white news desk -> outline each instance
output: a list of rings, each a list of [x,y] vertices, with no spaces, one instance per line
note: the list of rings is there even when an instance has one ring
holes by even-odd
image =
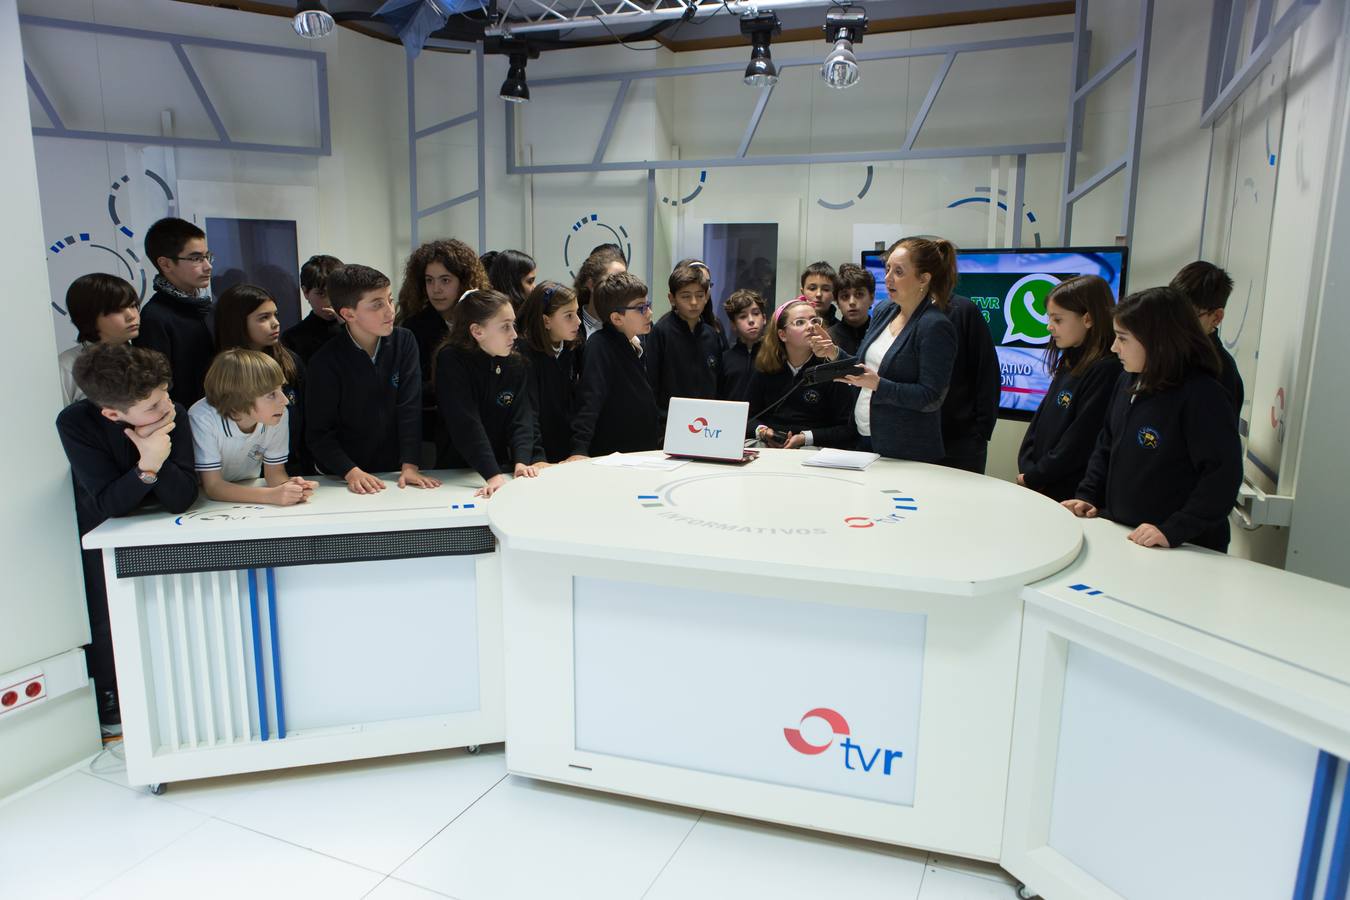
[[[355,496],[339,481],[324,478],[308,503],[287,507],[219,503],[202,498],[183,515],[149,512],[107,521],[84,538],[86,548],[102,548],[119,686],[128,779],[133,784],[159,785],[178,780],[501,741],[504,733],[498,569],[482,500],[471,496],[482,481],[470,472],[441,472],[446,484],[432,491],[390,488],[376,495]]]
[[[450,471],[442,488],[358,497],[329,482],[304,506],[282,509],[201,502],[185,515],[146,514],[106,523],[85,539],[104,550],[131,782],[148,783],[506,740],[508,769],[519,775],[997,862],[1048,900],[1346,900],[1350,860],[1350,590],[1198,549],[1146,550],[1129,543],[1120,525],[1074,518],[1055,503],[1012,484],[928,465],[881,460],[863,473],[801,467],[810,451],[769,451],[747,467],[691,463],[670,472],[569,463],[475,501],[476,475]]]
[[[1350,758],[1350,591],[1200,549],[1146,550],[1126,541],[1128,530],[1110,522],[1075,519],[1057,504],[1009,483],[926,465],[883,460],[861,473],[802,468],[809,451],[769,451],[745,468],[693,463],[669,472],[577,465],[551,470],[534,485],[511,485],[488,506],[503,563],[508,769],[516,774],[998,862],[1047,900],[1272,900],[1344,900],[1350,867],[1350,806],[1344,759]]]

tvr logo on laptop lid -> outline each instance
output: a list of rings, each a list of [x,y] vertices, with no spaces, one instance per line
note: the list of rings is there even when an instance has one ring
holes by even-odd
[[[711,427],[709,421],[705,417],[699,416],[692,420],[687,427],[690,433],[696,435],[700,435],[705,438],[718,438],[722,433],[722,429]]]

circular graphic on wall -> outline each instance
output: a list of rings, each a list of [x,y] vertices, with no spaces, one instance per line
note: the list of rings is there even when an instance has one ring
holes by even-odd
[[[665,196],[661,197],[661,202],[673,206],[677,206],[690,203],[701,194],[705,186],[707,178],[707,170],[700,170],[698,180],[698,182],[691,193],[681,198],[675,199]]]
[[[947,204],[946,208],[951,209],[973,204],[988,204],[993,202],[993,193],[990,186],[975,186],[972,195],[965,197],[958,198]],[[1022,210],[1027,222],[1033,226],[1032,234],[1033,246],[1042,247],[1042,239],[1037,218],[1033,211],[1023,203]],[[1008,211],[1007,190],[999,189],[998,194],[997,207],[1006,214]]]
[[[140,257],[131,247],[120,250],[95,240],[88,231],[77,231],[54,240],[47,248],[49,273],[54,284],[68,284],[80,276],[94,272],[103,272],[124,278],[136,288],[141,302],[146,298],[148,279]],[[64,317],[69,313],[53,299],[50,306]]]
[[[855,197],[838,203],[827,201],[822,198],[817,198],[817,204],[824,208],[832,210],[843,210],[852,206],[869,192],[874,178],[874,166],[870,164],[866,166],[863,185]]]
[[[107,201],[108,213],[114,227],[128,238],[135,238],[135,232],[125,222],[129,215],[124,215],[119,210],[119,198],[129,197],[130,189],[137,186],[132,180],[132,174],[123,174],[110,185]],[[144,169],[144,176],[153,184],[154,188],[163,193],[165,200],[166,208],[172,208],[174,200],[173,192],[163,177],[149,169]],[[126,186],[131,186],[127,191],[122,191]]]
[[[564,263],[574,278],[577,273],[570,253],[577,252],[576,266],[584,261],[594,248],[602,244],[610,243],[617,244],[622,250],[625,260],[632,265],[632,251],[631,238],[623,225],[612,226],[600,220],[598,213],[592,212],[581,217],[571,228],[564,241],[563,251]],[[577,246],[575,251],[571,248],[574,242]]]

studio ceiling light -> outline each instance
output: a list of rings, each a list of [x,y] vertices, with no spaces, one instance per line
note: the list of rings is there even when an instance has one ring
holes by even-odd
[[[514,103],[524,103],[530,101],[530,94],[526,79],[526,66],[528,59],[528,54],[524,52],[514,52],[509,54],[509,67],[507,76],[503,83],[499,92],[499,97],[506,101]]]
[[[827,14],[824,30],[826,41],[835,45],[824,61],[821,72],[822,77],[829,86],[839,89],[847,88],[860,81],[860,70],[852,45],[862,42],[868,23],[865,11],[846,8],[831,9]]]
[[[781,32],[781,23],[773,12],[769,11],[758,15],[744,15],[740,21],[740,29],[742,34],[750,36],[752,43],[752,54],[744,75],[744,83],[754,87],[768,87],[777,84],[779,77],[777,69],[771,58],[770,42],[773,35]]]
[[[306,38],[319,38],[324,37],[331,33],[335,26],[334,18],[326,8],[321,0],[298,0],[293,18],[293,29],[299,35]]]

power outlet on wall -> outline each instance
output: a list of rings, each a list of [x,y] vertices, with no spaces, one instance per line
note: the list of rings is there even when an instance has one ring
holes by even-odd
[[[36,671],[29,675],[0,688],[0,716],[43,699],[47,697],[47,686],[45,674],[40,671]]]

